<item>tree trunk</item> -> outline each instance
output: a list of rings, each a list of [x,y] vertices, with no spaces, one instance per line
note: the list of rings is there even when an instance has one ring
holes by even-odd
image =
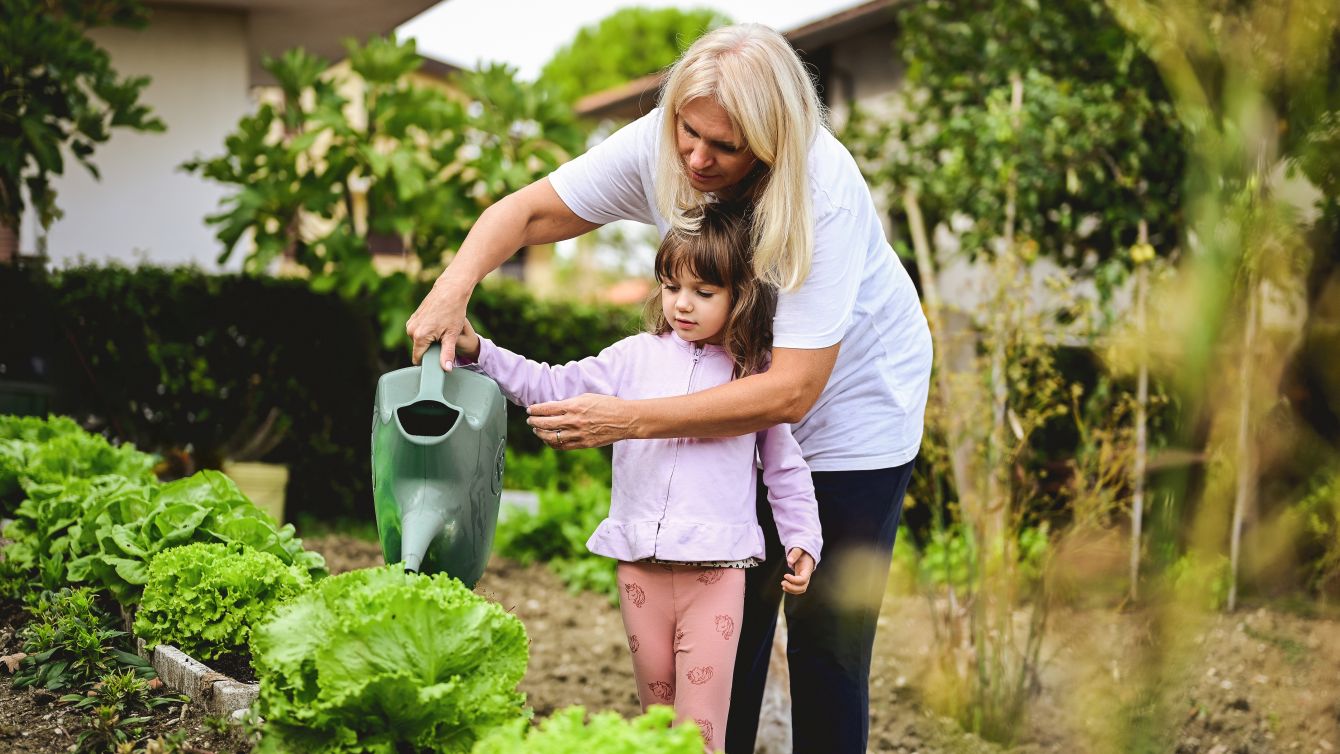
[[[955,405],[950,379],[951,365],[947,358],[948,338],[943,317],[943,304],[938,287],[938,275],[916,190],[909,188],[904,191],[903,202],[907,217],[920,279],[928,323],[935,346],[936,362],[936,387],[941,402],[947,409]],[[978,496],[973,484],[972,465],[973,450],[971,441],[961,429],[958,415],[950,415],[947,411],[945,418],[951,472],[960,504],[970,510],[976,510]]]
[[[1236,608],[1241,534],[1246,512],[1253,502],[1255,494],[1255,453],[1251,436],[1251,415],[1254,366],[1259,300],[1259,282],[1250,275],[1247,287],[1248,304],[1238,382],[1240,388],[1237,435],[1237,478],[1230,547],[1230,561],[1231,571],[1227,607],[1230,612]]]
[[[1009,522],[1008,475],[1006,467],[1006,421],[1008,408],[1007,359],[1007,340],[1014,314],[1006,307],[996,315],[1000,317],[991,347],[990,377],[992,394],[992,426],[989,441],[986,506],[988,514],[982,523],[987,527],[985,544],[988,548],[998,541],[1005,544],[1005,554],[1009,555],[1010,543],[1004,538]],[[1012,285],[1018,273],[1015,249],[1017,202],[1017,171],[1012,167],[1006,188],[1005,224],[1003,230],[1004,250],[998,261],[997,285],[1004,286]],[[1011,74],[1012,92],[1011,103],[1012,125],[1015,132],[1019,131],[1024,92],[1022,77],[1016,72]]]
[[[1132,475],[1131,549],[1130,560],[1130,599],[1138,600],[1139,570],[1142,546],[1142,530],[1147,454],[1147,415],[1149,370],[1147,340],[1147,304],[1148,268],[1146,263],[1141,263],[1136,274],[1136,335],[1138,342],[1139,356],[1135,426],[1135,448]],[[1147,243],[1147,223],[1142,219],[1139,224],[1139,244]]]
[[[17,261],[19,254],[19,226],[12,227],[0,222],[0,264],[13,264]]]
[[[943,318],[943,302],[939,293],[937,268],[928,239],[917,191],[910,187],[904,190],[903,203],[907,216],[925,304],[926,314],[934,345],[935,369],[935,386],[945,410],[943,415],[951,474],[961,510],[980,513],[980,496],[974,482],[973,453],[972,438],[963,431],[961,421],[962,412],[952,412],[950,408],[956,406],[950,381],[952,369],[948,338]],[[947,583],[949,610],[946,623],[950,637],[958,635],[953,617],[959,615],[957,594],[953,583]],[[950,640],[950,646],[958,646],[958,641]]]

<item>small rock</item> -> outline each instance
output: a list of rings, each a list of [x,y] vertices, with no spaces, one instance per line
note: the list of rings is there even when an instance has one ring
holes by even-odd
[[[1225,679],[1220,682],[1219,687],[1224,690],[1230,690],[1233,688],[1233,684],[1231,680]]]
[[[27,656],[26,653],[18,652],[10,655],[0,656],[0,663],[3,663],[10,673],[16,672],[21,661]]]
[[[1322,739],[1318,741],[1319,747],[1326,751],[1333,751],[1334,749],[1332,745],[1327,739]]]

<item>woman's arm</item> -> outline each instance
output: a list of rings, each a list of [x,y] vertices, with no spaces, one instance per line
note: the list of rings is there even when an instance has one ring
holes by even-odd
[[[822,349],[774,349],[770,370],[697,393],[672,398],[627,400],[589,394],[566,400],[530,406],[528,422],[538,436],[556,448],[569,449],[603,446],[624,439],[739,436],[781,423],[795,423],[814,405],[827,382],[841,343]],[[561,431],[561,444],[553,442],[557,431]]]
[[[408,321],[405,329],[413,342],[412,361],[418,364],[431,342],[442,342],[441,358],[444,369],[451,369],[457,335],[462,331],[467,303],[475,285],[523,246],[550,243],[575,237],[599,227],[573,213],[559,197],[546,177],[508,196],[486,209],[471,229],[456,256]]]

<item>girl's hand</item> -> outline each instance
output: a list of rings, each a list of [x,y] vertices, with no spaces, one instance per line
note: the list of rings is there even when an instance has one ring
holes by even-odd
[[[473,361],[478,359],[480,351],[480,338],[467,318],[463,324],[462,332],[456,337],[455,346],[455,357],[468,359]]]
[[[816,566],[815,562],[812,556],[801,548],[792,548],[787,555],[787,561],[794,574],[783,574],[782,589],[789,594],[798,595],[806,592],[812,574]]]
[[[527,409],[529,416],[527,422],[537,437],[555,449],[564,450],[598,447],[634,437],[632,420],[629,402],[611,396],[588,393],[574,398],[532,405]]]

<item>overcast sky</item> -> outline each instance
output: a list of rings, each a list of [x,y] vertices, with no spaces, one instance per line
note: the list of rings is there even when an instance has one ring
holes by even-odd
[[[784,31],[847,8],[862,4],[863,0],[716,0],[700,3],[673,2],[660,0],[445,0],[398,29],[400,37],[415,37],[420,53],[466,67],[472,67],[480,61],[502,61],[517,67],[521,78],[533,80],[558,48],[570,42],[581,27],[595,23],[621,8],[631,6],[652,7],[713,8],[739,22],[759,22]]]

